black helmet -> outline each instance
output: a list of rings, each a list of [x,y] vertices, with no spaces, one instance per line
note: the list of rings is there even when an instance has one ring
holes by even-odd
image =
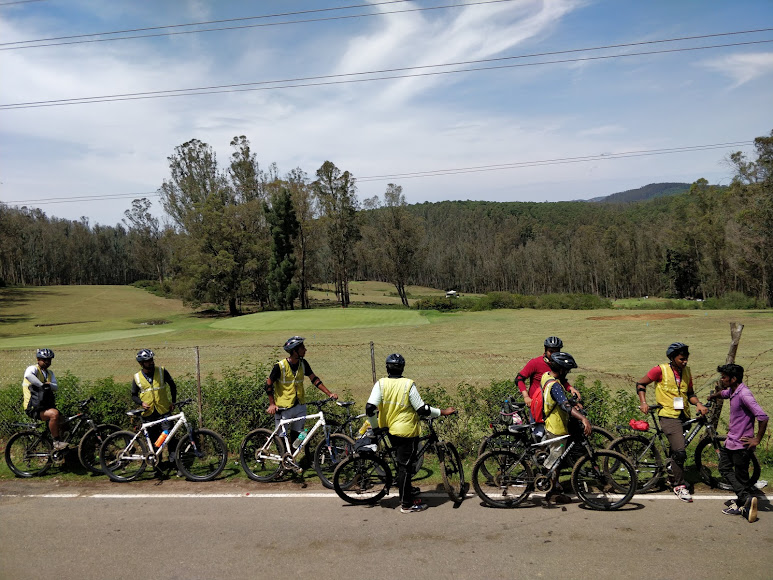
[[[304,343],[305,339],[300,336],[293,336],[286,341],[283,347],[286,352],[290,353],[296,348]]]
[[[389,374],[401,374],[404,369],[405,365],[405,360],[402,354],[394,353],[387,356],[386,361],[386,369]]]
[[[41,348],[43,349],[38,349],[36,353],[36,357],[39,359],[53,359],[55,356],[54,352],[50,349],[46,348]]]
[[[559,349],[563,348],[563,343],[560,337],[552,336],[545,339],[544,344],[544,348]]]
[[[141,363],[142,362],[152,360],[154,359],[154,354],[152,350],[148,349],[143,349],[138,352],[136,356],[136,360]]]
[[[688,345],[680,342],[676,342],[669,345],[666,351],[667,357],[671,360],[675,359],[675,356],[682,352],[686,355],[689,355]]]
[[[550,355],[551,362],[551,366],[562,368],[568,370],[574,369],[578,366],[575,361],[571,354],[564,352],[557,352]]]
[[[732,378],[733,377],[737,378],[739,383],[743,381],[744,372],[744,368],[742,366],[735,364],[725,364],[717,367],[717,372],[727,375]]]

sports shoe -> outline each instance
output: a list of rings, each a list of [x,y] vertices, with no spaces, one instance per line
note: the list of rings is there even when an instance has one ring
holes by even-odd
[[[740,515],[741,511],[733,500],[729,500],[730,503],[726,502],[727,507],[722,510],[722,513],[726,515]]]
[[[724,503],[724,505],[730,507],[730,506],[737,507],[737,504],[735,500],[731,499],[730,500],[726,500]]]
[[[57,451],[66,449],[68,447],[68,443],[65,441],[55,441],[54,440],[53,445],[54,450],[58,450]]]
[[[401,513],[417,513],[428,509],[428,505],[417,501],[412,506],[408,507],[401,506]]]
[[[545,499],[548,503],[552,502],[558,505],[566,504],[570,504],[572,500],[570,497],[560,492],[555,493],[551,493],[547,494]]]
[[[755,522],[758,518],[757,517],[757,497],[750,497],[746,502],[744,506],[739,510],[740,515],[741,515],[751,523]]]
[[[673,490],[676,496],[681,500],[687,502],[692,502],[693,500],[685,484],[684,485],[676,486]]]

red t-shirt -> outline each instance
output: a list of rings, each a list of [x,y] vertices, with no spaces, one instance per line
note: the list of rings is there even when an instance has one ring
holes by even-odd
[[[549,372],[550,368],[543,355],[532,359],[527,363],[518,374],[525,379],[529,379],[528,395],[532,400],[530,407],[531,414],[535,421],[539,423],[544,422],[544,417],[543,398],[541,386],[541,379],[544,373]],[[519,379],[517,386],[521,392],[526,392],[526,385],[524,381]],[[567,382],[565,386],[568,391],[571,385]]]

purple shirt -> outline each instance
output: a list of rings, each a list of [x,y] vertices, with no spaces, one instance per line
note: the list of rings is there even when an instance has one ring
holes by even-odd
[[[768,421],[768,416],[759,405],[746,384],[741,382],[732,393],[729,388],[720,392],[720,396],[725,399],[730,399],[730,417],[728,433],[725,443],[725,447],[730,450],[739,450],[745,448],[745,444],[741,441],[742,437],[754,438],[754,421]]]

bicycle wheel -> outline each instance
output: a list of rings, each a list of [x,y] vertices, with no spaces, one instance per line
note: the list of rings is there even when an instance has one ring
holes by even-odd
[[[719,450],[726,439],[726,436],[717,436],[716,441],[716,448],[711,438],[706,437],[701,440],[696,448],[694,458],[696,467],[698,470],[702,481],[711,487],[726,490],[732,489],[730,485],[719,472],[718,468],[719,462]],[[749,466],[749,477],[750,485],[754,485],[760,477],[760,466],[757,457],[753,453]]]
[[[386,462],[373,453],[356,453],[339,463],[333,474],[333,487],[336,493],[342,500],[354,505],[373,505],[388,493],[392,482],[392,475],[391,470]]]
[[[178,468],[189,481],[210,481],[219,475],[225,467],[228,456],[226,445],[221,437],[216,433],[207,429],[195,429],[192,437],[187,433],[183,435],[176,448],[175,461]]]
[[[53,444],[46,434],[34,431],[25,431],[14,434],[8,441],[5,450],[5,459],[8,466],[15,475],[27,478],[43,474],[52,464],[51,452],[53,448]]]
[[[458,503],[464,500],[466,489],[463,466],[457,450],[451,442],[437,443],[437,453],[439,461],[439,465],[444,487],[451,500]]]
[[[78,446],[78,458],[83,467],[95,474],[104,474],[101,468],[99,451],[104,440],[111,434],[120,430],[120,427],[110,424],[102,424],[88,431],[81,439]]]
[[[617,438],[610,444],[609,449],[620,453],[629,459],[635,468],[637,476],[637,490],[642,493],[649,490],[659,482],[665,473],[665,466],[655,443],[655,439],[650,439],[642,435],[628,435]]]
[[[498,433],[495,435],[484,437],[479,445],[477,456],[478,458],[488,451],[499,450],[508,450],[520,456],[526,445],[526,441],[523,436],[509,433]],[[490,480],[493,476],[487,471],[487,467],[484,463],[481,468],[485,477]]]
[[[514,508],[523,502],[529,495],[533,487],[534,477],[531,466],[524,461],[519,460],[519,456],[507,450],[494,450],[486,453],[477,459],[472,471],[472,482],[478,496],[489,506],[499,508]],[[491,474],[490,478],[486,473]]]
[[[354,441],[346,435],[337,433],[330,435],[329,443],[324,439],[321,440],[314,451],[314,458],[313,467],[319,477],[320,481],[325,488],[333,489],[333,484],[332,480],[334,471],[337,465],[342,461],[354,453]]]
[[[146,442],[142,440],[141,435],[135,438],[135,433],[128,431],[119,431],[107,436],[100,449],[100,464],[103,471],[112,481],[121,482],[126,482],[135,480],[143,473],[146,468],[149,453]]]
[[[595,450],[596,449],[606,449],[612,441],[614,441],[615,437],[611,432],[601,427],[593,425],[591,434],[589,439]]]
[[[247,434],[240,445],[240,463],[248,477],[256,481],[265,482],[273,480],[281,470],[282,457],[285,452],[283,443],[279,437],[272,435],[273,431],[261,427]]]
[[[578,496],[586,505],[592,509],[609,511],[618,509],[630,501],[636,491],[637,483],[636,471],[630,461],[618,452],[603,449],[596,451],[593,457],[587,455],[579,459],[573,469],[571,479],[573,489]]]

